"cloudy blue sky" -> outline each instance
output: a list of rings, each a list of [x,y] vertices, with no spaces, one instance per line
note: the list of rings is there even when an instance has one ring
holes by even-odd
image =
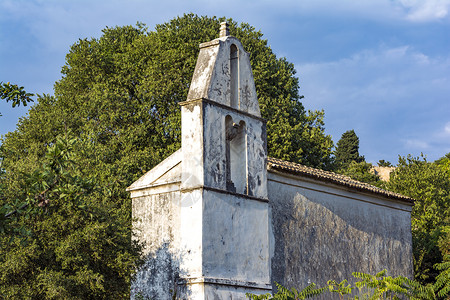
[[[305,107],[312,110],[324,109],[326,131],[336,143],[345,130],[354,129],[360,139],[360,152],[373,164],[382,158],[396,164],[398,155],[418,155],[422,152],[432,161],[450,152],[450,0],[279,0],[275,1],[261,0],[194,1],[182,0],[147,1],[143,0],[88,0],[0,0],[0,81],[23,85],[28,92],[53,94],[53,83],[61,78],[60,70],[70,46],[80,38],[100,37],[102,29],[108,26],[135,24],[139,21],[147,24],[150,29],[179,15],[190,12],[202,15],[230,17],[239,22],[249,23],[262,32],[276,54],[295,64]],[[19,118],[26,115],[26,108],[14,108],[0,101],[0,135],[13,130]]]

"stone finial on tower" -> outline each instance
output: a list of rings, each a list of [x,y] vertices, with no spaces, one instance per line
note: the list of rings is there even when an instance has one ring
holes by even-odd
[[[221,25],[220,30],[220,37],[224,37],[229,36],[229,26],[227,22],[221,22],[220,25]]]

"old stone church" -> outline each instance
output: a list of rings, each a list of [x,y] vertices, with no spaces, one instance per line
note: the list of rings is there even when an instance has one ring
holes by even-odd
[[[261,118],[249,57],[239,40],[229,35],[227,25],[223,22],[219,38],[200,45],[200,51],[187,100],[181,104],[182,126],[182,147],[129,187],[133,203],[134,228],[140,241],[145,242],[146,264],[139,270],[132,286],[132,298],[157,299],[172,299],[173,294],[182,299],[245,299],[245,292],[260,293],[271,292],[277,282],[289,287],[303,288],[313,282],[322,286],[329,279],[341,280],[350,278],[353,271],[372,273],[387,269],[390,275],[412,275],[412,258],[411,217],[412,199],[365,184],[340,175],[273,158],[267,156],[266,133],[266,121]]]

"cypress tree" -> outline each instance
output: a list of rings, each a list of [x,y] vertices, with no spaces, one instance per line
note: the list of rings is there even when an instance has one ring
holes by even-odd
[[[354,130],[349,130],[342,134],[341,139],[337,142],[337,146],[335,152],[336,164],[338,168],[344,168],[348,166],[353,160],[358,163],[364,161],[364,157],[359,155],[359,139]]]

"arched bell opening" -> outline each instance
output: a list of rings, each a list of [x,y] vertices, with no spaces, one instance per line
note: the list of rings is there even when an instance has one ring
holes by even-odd
[[[239,109],[239,51],[236,45],[232,44],[230,47],[230,102],[230,106],[234,108]]]
[[[226,180],[227,190],[238,193],[245,194],[247,193],[247,143],[246,124],[242,120],[238,123],[233,122],[232,116],[227,115],[225,119],[226,127]]]

